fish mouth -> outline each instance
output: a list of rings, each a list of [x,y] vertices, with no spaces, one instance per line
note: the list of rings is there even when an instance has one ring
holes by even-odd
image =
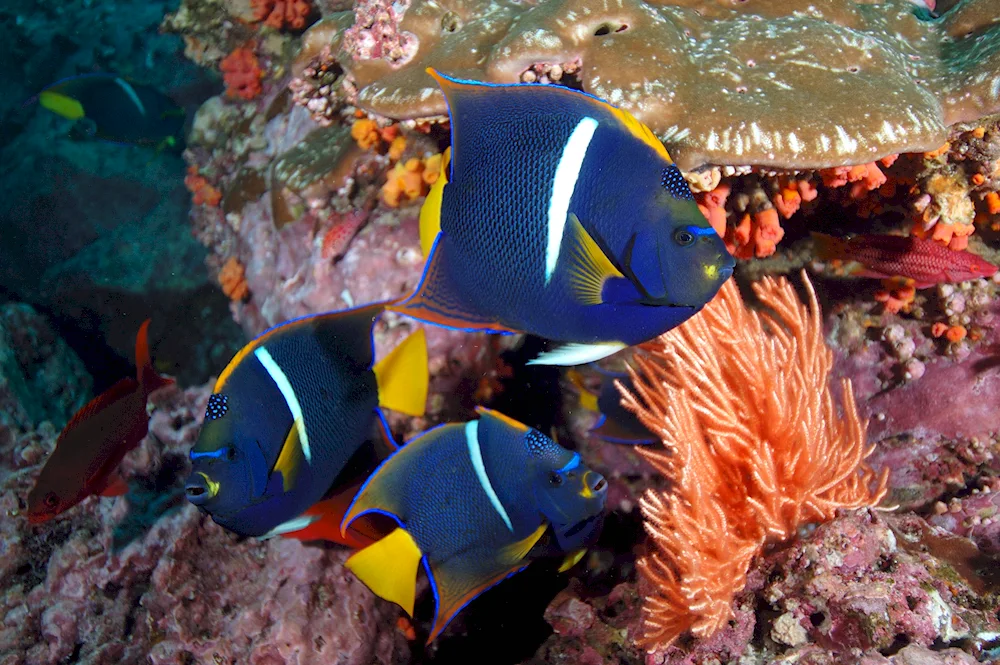
[[[55,515],[52,513],[40,512],[34,511],[36,512],[29,512],[27,516],[29,524],[40,524],[45,522],[52,518]]]
[[[185,484],[185,493],[189,502],[196,506],[202,506],[218,494],[218,483],[214,482],[205,474],[201,472],[194,472],[187,480]]]

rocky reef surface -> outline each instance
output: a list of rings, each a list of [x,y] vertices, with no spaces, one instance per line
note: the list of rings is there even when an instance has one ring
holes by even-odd
[[[32,302],[0,308],[0,591],[0,665],[79,663],[505,663],[656,664],[763,663],[964,664],[1000,660],[1000,440],[996,280],[980,279],[925,288],[851,278],[842,262],[818,259],[808,231],[910,233],[956,250],[970,249],[996,263],[1000,256],[1000,123],[995,78],[1000,25],[985,0],[800,3],[683,1],[599,7],[592,2],[484,3],[185,0],[179,6],[118,4],[143,37],[119,44],[102,31],[48,62],[29,50],[16,54],[31,77],[15,84],[29,94],[57,77],[97,67],[146,74],[177,94],[189,80],[202,89],[182,158],[62,140],[57,119],[4,108],[30,130],[0,145],[14,187],[1,222],[21,244],[0,244],[0,282],[7,297]],[[809,268],[815,277],[837,378],[851,377],[877,470],[890,469],[887,497],[880,505],[809,526],[754,559],[731,621],[707,640],[687,637],[649,653],[636,646],[646,589],[635,564],[648,550],[638,506],[644,491],[669,487],[632,449],[587,434],[597,415],[581,407],[578,390],[556,370],[523,367],[541,343],[428,328],[432,381],[428,417],[391,422],[401,438],[442,421],[468,418],[478,403],[550,432],[609,479],[608,518],[599,544],[566,574],[540,563],[475,600],[436,643],[423,646],[431,611],[426,593],[412,622],[357,582],[343,566],[347,551],[328,544],[236,539],[186,503],[181,487],[212,381],[242,340],[294,316],[405,296],[419,282],[424,260],[416,219],[449,139],[441,97],[421,71],[427,64],[496,82],[539,81],[603,93],[649,119],[679,161],[705,215],[739,258],[739,280]],[[152,313],[157,367],[182,379],[154,396],[150,434],[122,465],[130,492],[122,498],[92,498],[44,525],[25,520],[25,496],[64,422],[93,392],[96,357],[80,337],[106,344],[119,363],[100,371],[125,373],[138,322]],[[41,5],[0,10],[0,28],[40,41],[51,32],[68,34],[88,3],[69,4],[61,13]],[[386,351],[420,325],[390,314],[376,328],[376,351]],[[805,25],[824,48],[798,58],[793,37]],[[471,45],[481,49],[482,60],[461,69],[454,59]],[[715,104],[710,114],[689,99],[676,103],[681,88]],[[595,388],[601,377],[583,368],[583,383]],[[869,114],[856,113],[856,101],[870,96]],[[567,16],[591,16],[577,31]]]

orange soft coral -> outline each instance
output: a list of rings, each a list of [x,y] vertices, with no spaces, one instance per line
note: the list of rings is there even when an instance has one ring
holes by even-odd
[[[247,100],[252,100],[262,92],[261,81],[263,72],[260,67],[257,58],[251,49],[245,47],[241,47],[232,51],[220,64],[227,90],[227,96],[234,98],[238,97]]]
[[[267,25],[279,30],[286,26],[295,30],[300,30],[306,27],[306,21],[312,11],[311,5],[305,0],[251,0],[251,4],[255,21],[263,21]]]
[[[439,176],[442,158],[441,154],[436,154],[424,159],[412,158],[404,162],[397,162],[394,168],[390,171],[386,182],[381,189],[381,198],[386,205],[393,207],[412,201],[427,194],[430,188]]]
[[[775,254],[777,243],[784,237],[784,230],[781,226],[778,211],[773,208],[766,208],[754,213],[745,213],[737,225],[728,229],[725,238],[727,247],[734,256],[741,259],[762,258]]]
[[[857,414],[850,381],[841,381],[843,413],[839,413],[828,382],[834,358],[823,342],[823,328],[815,293],[803,271],[810,305],[803,305],[789,281],[766,278],[753,289],[769,312],[753,312],[744,305],[735,282],[730,280],[698,316],[643,347],[632,372],[636,395],[626,394],[622,402],[663,440],[666,451],[639,450],[670,482],[670,490],[648,490],[640,503],[653,548],[637,565],[647,592],[643,608],[643,645],[651,649],[667,646],[686,630],[706,638],[733,617],[732,598],[743,587],[750,562],[766,542],[792,538],[802,524],[833,518],[837,509],[874,505],[886,494],[887,474],[876,475],[863,461],[873,450],[866,445],[865,424]]]
[[[242,301],[249,293],[249,288],[245,276],[245,268],[236,257],[229,257],[220,271],[218,277],[219,282],[225,295],[234,301]]]
[[[351,127],[351,136],[362,149],[369,150],[381,151],[387,146],[391,161],[399,160],[406,146],[406,138],[400,135],[399,126],[394,124],[382,127],[374,120],[361,116],[355,119]]]
[[[221,202],[221,191],[209,184],[206,178],[199,174],[197,165],[189,165],[184,181],[185,186],[192,194],[192,200],[195,205],[205,205],[211,207],[216,207]]]

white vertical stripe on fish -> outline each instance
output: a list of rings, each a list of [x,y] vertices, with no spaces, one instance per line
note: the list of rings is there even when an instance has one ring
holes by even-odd
[[[275,361],[265,347],[258,347],[254,352],[255,357],[259,360],[282,394],[291,413],[299,434],[299,440],[306,462],[311,464],[311,452],[301,407],[294,390],[285,374]]]
[[[478,429],[479,421],[471,421],[465,424],[465,435],[470,458],[480,484],[493,506],[508,528],[513,533],[513,528],[509,517],[504,507],[492,486],[491,482],[484,465],[478,435]]]
[[[146,112],[145,108],[134,89],[133,86],[126,81],[120,78],[115,78],[115,83],[122,88],[139,110],[141,115],[145,116]]]
[[[566,142],[555,172],[548,213],[548,239],[546,251],[545,284],[549,283],[557,265],[570,204],[586,153],[598,125],[597,120],[586,116],[576,126]]]

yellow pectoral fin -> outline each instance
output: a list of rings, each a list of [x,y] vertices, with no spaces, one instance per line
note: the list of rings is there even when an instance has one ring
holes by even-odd
[[[448,173],[451,155],[450,147],[443,152],[439,177],[432,186],[420,211],[419,228],[421,248],[425,258],[429,257],[434,241],[441,229],[441,210],[443,198],[443,190],[448,181]]]
[[[575,214],[570,213],[567,226],[573,244],[567,267],[569,272],[570,286],[573,296],[580,304],[595,305],[603,303],[602,292],[606,280],[613,277],[623,278],[622,274],[611,262],[597,243],[585,229]]]
[[[587,548],[582,548],[567,554],[557,572],[564,572],[568,570],[578,563],[587,552]]]
[[[47,91],[39,94],[39,103],[43,107],[68,119],[75,120],[85,117],[85,113],[82,104],[78,101],[70,97],[56,92]]]
[[[412,617],[415,599],[417,571],[422,554],[412,536],[402,528],[397,528],[387,536],[351,556],[346,563],[346,567],[350,570],[379,597],[397,604]]]
[[[302,424],[301,419],[294,421],[290,428],[272,471],[282,472],[283,491],[288,492],[293,486],[301,464],[304,458],[300,442],[299,433]]]
[[[422,416],[425,412],[429,380],[428,359],[425,332],[421,327],[408,337],[374,366],[373,370],[376,376],[379,396],[379,402],[381,406],[413,416]]]
[[[518,541],[503,547],[500,554],[500,561],[507,563],[516,563],[525,559],[530,551],[543,535],[548,527],[548,523],[542,522],[537,529],[524,539]]]

